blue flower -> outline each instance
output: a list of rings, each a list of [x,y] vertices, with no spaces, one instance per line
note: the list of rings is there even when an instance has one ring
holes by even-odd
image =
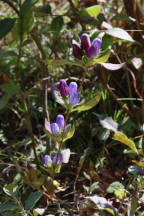
[[[70,95],[75,92],[77,92],[77,83],[75,82],[71,82],[69,85],[69,93]]]
[[[77,83],[75,82],[71,82],[69,85],[69,100],[70,104],[75,105],[79,103],[80,99],[80,94],[77,90]]]
[[[73,92],[70,96],[69,98],[70,104],[75,105],[79,103],[80,99],[80,93],[76,92]]]
[[[50,167],[50,166],[52,162],[51,157],[49,155],[45,155],[44,158],[44,166],[46,167]]]
[[[51,129],[51,131],[53,135],[59,135],[59,127],[57,123],[52,123],[51,125],[50,123]]]
[[[64,120],[64,116],[60,114],[59,114],[56,119],[56,122],[60,129],[63,129],[64,127],[65,121]]]
[[[95,38],[92,42],[91,44],[90,40],[89,35],[84,33],[85,34],[82,34],[81,38],[81,42],[80,46],[76,43],[74,42],[72,43],[73,51],[74,56],[79,59],[82,59],[82,56],[86,54],[89,58],[94,58],[97,54],[99,51],[101,47],[101,43],[102,43],[100,39],[99,38]]]
[[[57,155],[56,153],[53,159],[53,164],[56,164],[58,166],[62,164],[63,160],[61,154],[57,153]]]

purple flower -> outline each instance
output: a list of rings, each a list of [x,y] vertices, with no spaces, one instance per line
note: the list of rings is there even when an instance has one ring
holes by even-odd
[[[60,114],[59,114],[56,119],[56,122],[59,128],[62,129],[64,128],[64,122],[65,124],[64,117],[64,116]]]
[[[76,58],[81,59],[82,57],[82,52],[80,47],[76,44],[72,44],[73,50],[73,54]]]
[[[70,96],[69,98],[70,104],[75,105],[79,103],[80,99],[80,93],[76,92],[73,92]]]
[[[52,162],[51,157],[49,155],[45,155],[44,158],[44,166],[46,167],[50,167],[50,165]]]
[[[81,40],[81,49],[83,49],[87,52],[91,45],[91,44],[90,40],[89,35],[84,33],[83,35],[82,33]]]
[[[52,123],[51,125],[50,123],[51,129],[51,131],[53,135],[59,135],[59,127],[57,123]]]
[[[61,79],[60,82],[60,88],[59,88],[61,96],[65,97],[69,95],[69,88],[65,80],[63,79]]]
[[[70,95],[75,92],[77,92],[77,83],[75,82],[71,82],[69,85],[69,93]]]
[[[101,40],[99,38],[95,38],[91,44],[90,40],[89,35],[85,33],[83,35],[82,33],[81,40],[80,48],[76,43],[72,43],[73,51],[74,56],[79,59],[82,59],[82,57],[86,52],[86,55],[90,58],[92,58],[96,56],[99,51],[101,47]]]
[[[62,164],[63,160],[61,154],[58,154],[58,153],[54,156],[53,161],[53,163],[57,165],[58,166]]]
[[[99,50],[101,46],[101,40],[97,38],[95,38],[92,43],[90,47],[87,51],[87,55],[90,59],[91,58],[95,57]]]

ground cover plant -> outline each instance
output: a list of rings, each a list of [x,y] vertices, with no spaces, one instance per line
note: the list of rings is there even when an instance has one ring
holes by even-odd
[[[143,69],[144,47],[144,0],[99,0],[95,1],[67,0],[0,0],[0,7],[0,114],[0,208],[0,215],[24,216],[53,215],[66,215],[95,216],[99,215],[132,216],[144,216],[144,98],[144,78]]]

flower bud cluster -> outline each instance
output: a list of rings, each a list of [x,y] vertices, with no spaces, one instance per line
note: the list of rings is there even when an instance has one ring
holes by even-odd
[[[51,131],[53,135],[59,135],[61,129],[62,130],[64,127],[65,121],[64,120],[64,116],[60,114],[58,116],[57,114],[56,121],[55,123],[51,123],[50,125]]]
[[[94,58],[97,54],[99,51],[101,47],[101,43],[102,43],[100,39],[99,38],[95,38],[92,42],[91,44],[91,42],[88,34],[84,33],[81,37],[81,41],[80,45],[74,42],[72,43],[73,51],[73,55],[77,58],[81,60],[83,55],[87,54],[87,57],[92,58]]]
[[[61,79],[60,82],[60,86],[59,88],[61,96],[65,98],[65,97],[69,96],[69,101],[71,105],[75,105],[79,103],[80,97],[80,93],[79,93],[77,88],[77,84],[76,82],[72,82],[68,85],[70,86],[68,86],[66,81],[63,79]]]

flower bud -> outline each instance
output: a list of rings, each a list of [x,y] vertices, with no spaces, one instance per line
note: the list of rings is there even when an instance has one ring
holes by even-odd
[[[80,59],[82,58],[82,52],[80,48],[77,44],[72,44],[73,52],[74,57]]]
[[[46,167],[50,167],[50,166],[52,162],[51,157],[49,155],[45,155],[44,158],[44,166]]]
[[[63,79],[61,79],[60,82],[60,88],[59,88],[61,96],[65,97],[69,95],[69,88],[65,80]]]
[[[53,159],[53,163],[57,165],[58,166],[62,164],[63,160],[61,154],[56,154]]]
[[[75,82],[71,82],[69,85],[69,93],[70,95],[75,92],[77,92],[77,83]]]
[[[91,58],[95,57],[99,50],[101,46],[101,40],[97,38],[95,38],[92,43],[91,47],[88,49],[87,54],[88,57]]]
[[[53,135],[58,135],[59,133],[59,127],[57,123],[53,123],[49,126],[51,126],[51,131]]]
[[[75,105],[79,103],[80,99],[80,93],[76,92],[75,92],[71,94],[69,98],[70,104]]]
[[[81,40],[81,49],[83,49],[87,52],[91,45],[91,44],[90,40],[89,35],[84,33],[83,35],[82,33]]]
[[[64,127],[64,122],[65,124],[64,117],[64,116],[59,114],[56,119],[56,122],[60,129],[63,129]]]

